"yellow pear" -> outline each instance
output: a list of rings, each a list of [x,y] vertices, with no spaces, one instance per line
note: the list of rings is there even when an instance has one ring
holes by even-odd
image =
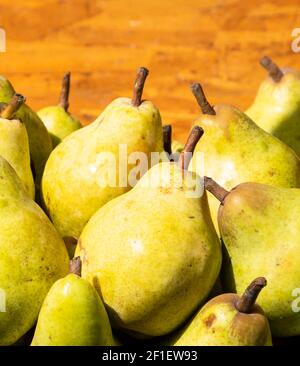
[[[276,138],[260,128],[244,113],[232,106],[223,104],[211,106],[207,100],[200,84],[192,84],[192,90],[201,109],[202,113],[194,123],[204,128],[205,134],[195,150],[203,153],[203,158],[205,174],[216,180],[226,189],[230,189],[242,182],[250,181],[282,187],[300,187],[300,160],[292,149]],[[213,220],[217,228],[217,215],[219,203],[210,193],[208,197]],[[203,173],[203,166],[192,159],[190,170]]]
[[[43,200],[48,213],[60,234],[65,238],[73,237],[78,239],[84,227],[92,215],[102,206],[114,198],[126,192],[132,188],[128,181],[128,173],[137,165],[127,159],[131,153],[143,152],[149,160],[151,152],[163,152],[161,119],[158,109],[149,101],[141,101],[144,83],[148,73],[145,68],[141,68],[138,73],[137,80],[134,87],[134,94],[132,100],[128,98],[118,98],[109,105],[95,122],[81,129],[74,132],[62,141],[51,154],[47,162],[42,181]]]
[[[40,308],[44,299],[53,283],[68,273],[68,255],[64,243],[47,217],[39,206],[28,196],[21,181],[14,170],[5,159],[0,156],[0,276],[0,292],[5,305],[5,310],[0,312],[0,345],[10,345],[14,343],[33,327],[37,319]]]
[[[0,138],[1,142],[0,147],[0,155],[6,159],[14,169],[24,185],[24,187],[30,197],[33,199],[35,198],[35,187],[31,169],[30,158],[30,154],[28,138],[26,127],[22,121],[14,118],[15,113],[25,101],[25,98],[21,95],[15,94],[7,106],[2,106],[2,110],[0,114]]]
[[[252,278],[262,275],[268,279],[268,285],[259,298],[259,304],[264,310],[270,322],[272,334],[281,337],[300,335],[299,289],[300,275],[300,222],[298,218],[300,203],[300,189],[275,187],[251,182],[240,184],[229,191],[218,185],[213,179],[205,177],[205,187],[219,200],[220,204],[218,219],[221,236],[224,244],[224,258],[222,274],[222,282],[226,290],[234,292],[241,293]]]
[[[131,191],[109,202],[95,213],[85,228],[79,240],[76,252],[82,258],[82,276],[93,284],[103,299],[114,327],[122,328],[140,337],[159,336],[169,333],[182,324],[208,295],[218,276],[221,263],[221,247],[210,216],[207,199],[201,179],[197,174],[187,171],[190,156],[203,132],[197,125],[193,130],[178,163],[164,162],[157,164],[148,171]]]
[[[267,70],[269,74],[260,85],[258,92],[253,103],[245,113],[259,125],[263,129],[277,137],[293,149],[300,157],[300,71],[289,68],[280,68],[268,57],[264,56],[259,63]]]
[[[266,284],[266,278],[260,277],[251,282],[241,297],[233,293],[228,293],[217,296],[205,304],[185,328],[176,335],[171,343],[174,346],[272,346],[272,340],[271,333],[268,321],[263,311],[255,302],[261,290]]]
[[[38,116],[27,104],[23,103],[20,108],[16,111],[15,118],[22,121],[25,124],[28,135],[30,149],[30,153],[32,161],[32,166],[36,190],[36,199],[40,202],[40,184],[45,164],[52,149],[52,142],[45,126]],[[0,75],[0,103],[8,103],[16,93],[11,83],[4,77]]]
[[[115,344],[107,314],[103,304],[95,289],[85,280],[81,278],[81,269],[80,258],[74,258],[70,264],[70,274],[54,283],[44,301],[40,313],[31,346],[111,346]]]

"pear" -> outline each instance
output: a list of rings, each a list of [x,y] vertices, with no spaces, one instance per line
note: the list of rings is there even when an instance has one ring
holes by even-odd
[[[43,199],[47,210],[55,226],[63,237],[73,237],[77,240],[84,227],[92,215],[107,202],[131,189],[128,179],[129,172],[137,165],[127,160],[131,153],[142,152],[149,159],[151,152],[163,152],[161,117],[158,109],[149,101],[141,101],[143,86],[148,73],[145,68],[140,68],[134,88],[133,99],[119,98],[113,101],[93,123],[67,136],[62,143],[57,146],[50,156],[46,166],[42,182]]]
[[[277,137],[291,147],[300,157],[300,71],[289,68],[280,69],[270,58],[265,56],[260,61],[262,66],[269,72],[269,76],[261,83],[253,103],[245,113],[258,124],[263,129]]]
[[[295,292],[299,289],[300,275],[300,224],[298,218],[300,211],[300,190],[293,188],[283,188],[254,183],[243,183],[228,191],[209,178],[205,178],[205,187],[221,202],[218,219],[221,236],[225,246],[225,257],[222,274],[222,281],[226,290],[240,293],[249,281],[258,275],[262,275],[268,279],[268,286],[259,298],[259,304],[264,310],[270,322],[272,334],[279,337],[300,335],[300,313],[297,309],[297,298]]]
[[[35,194],[35,188],[30,163],[30,155],[28,137],[25,125],[19,120],[13,118],[13,116],[23,103],[24,103],[25,99],[22,95],[15,94],[8,105],[1,110],[0,117],[0,138],[1,142],[0,147],[0,155],[6,159],[15,170],[22,181],[25,189],[29,196],[34,200]]]
[[[212,222],[201,178],[194,173],[186,171],[190,156],[203,131],[197,125],[193,130],[178,163],[170,162],[161,162],[153,166],[141,179],[131,191],[109,202],[95,213],[84,229],[75,252],[82,258],[82,276],[90,281],[101,295],[106,305],[113,327],[121,328],[139,337],[161,336],[167,334],[182,324],[208,295],[218,276],[221,263],[221,246]]]
[[[205,96],[200,84],[192,84],[192,90],[202,110],[201,116],[196,120],[195,124],[204,127],[205,134],[195,150],[203,153],[203,160],[198,163],[193,157],[190,169],[201,175],[205,168],[205,174],[216,180],[226,189],[230,189],[240,183],[250,181],[287,188],[300,187],[300,161],[292,149],[260,128],[240,110],[230,105],[221,105],[211,106]],[[217,228],[217,215],[219,203],[213,196],[209,195],[209,203],[213,220]]]
[[[70,71],[64,75],[62,83],[62,88],[60,96],[59,105],[46,107],[42,109],[37,112],[38,115],[44,123],[52,139],[53,147],[56,147],[63,139],[74,131],[81,128],[81,124],[79,120],[73,116],[68,112],[69,104],[70,78]]]
[[[27,194],[21,181],[14,170],[5,159],[0,156],[0,264],[0,284],[1,292],[5,297],[6,312],[0,312],[0,345],[9,345],[14,343],[32,328],[37,318],[40,307],[51,285],[58,279],[66,275],[68,271],[68,255],[64,243],[43,211]]]
[[[247,288],[241,297],[233,293],[228,293],[220,295],[210,300],[196,315],[185,328],[185,329],[175,336],[172,345],[179,346],[272,346],[272,339],[268,321],[264,314],[263,310],[254,303],[261,289],[266,285],[266,279],[261,277],[254,280]]]
[[[26,127],[28,135],[33,170],[36,189],[36,197],[38,201],[40,197],[40,184],[45,164],[52,150],[52,144],[50,136],[48,133],[46,128],[36,113],[27,105],[23,104],[16,113],[15,117],[23,122]],[[12,85],[6,78],[0,76],[0,102],[7,104],[16,93]]]
[[[80,277],[81,270],[80,265],[80,258],[75,258],[71,261],[70,270],[70,274],[54,283],[46,297],[41,308],[33,340],[31,346],[112,346],[114,343],[112,332],[107,313],[101,300],[95,289],[85,280]]]

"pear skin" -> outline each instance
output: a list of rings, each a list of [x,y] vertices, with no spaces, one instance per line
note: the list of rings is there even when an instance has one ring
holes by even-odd
[[[25,189],[29,196],[33,199],[35,198],[35,188],[30,163],[30,155],[28,137],[26,127],[20,120],[12,119],[13,109],[18,109],[25,99],[22,95],[15,95],[9,104],[4,108],[0,114],[0,137],[1,141],[0,148],[0,155],[6,159],[14,169],[23,183]]]
[[[6,160],[0,157],[0,228],[1,232],[0,241],[0,287],[5,296],[6,312],[0,312],[0,345],[9,345],[14,343],[30,329],[32,328],[37,318],[40,307],[49,289],[54,282],[68,273],[68,255],[64,244],[48,218],[37,204],[31,200],[25,191],[22,183],[13,169]]]
[[[52,141],[53,147],[56,147],[64,138],[82,127],[80,121],[66,111],[65,111],[63,107],[59,106],[48,106],[50,107],[45,107],[37,112],[38,115],[45,125],[51,137]]]
[[[15,93],[15,91],[12,85],[9,80],[8,80],[3,76],[0,75],[0,98],[1,102],[7,102],[12,98]]]
[[[59,104],[54,106],[45,107],[37,112],[38,115],[41,119],[45,125],[51,137],[52,141],[53,147],[55,147],[67,136],[76,130],[81,129],[81,124],[79,120],[73,116],[68,112],[69,103],[68,98],[69,98],[70,82],[70,73],[66,73],[63,78],[62,85],[62,89]]]
[[[118,98],[110,104],[95,122],[67,136],[62,143],[57,146],[50,156],[45,169],[42,184],[44,204],[55,226],[63,237],[73,237],[78,239],[84,227],[92,215],[101,207],[109,201],[133,188],[128,184],[128,177],[126,173],[123,184],[119,184],[120,175],[119,168],[120,159],[125,159],[133,152],[144,152],[149,160],[151,152],[163,152],[161,117],[158,110],[150,101],[141,101],[138,106],[133,105],[132,99],[124,98]],[[136,165],[127,161],[127,173]],[[127,143],[127,152],[120,152],[119,147]]]
[[[182,331],[175,335],[171,344],[174,346],[272,346],[272,340],[270,327],[262,309],[257,304],[251,304],[251,308],[245,312],[243,307],[237,307],[241,298],[237,295],[232,293],[228,293],[217,296],[204,305],[196,315]],[[256,279],[257,282],[265,279]],[[260,291],[259,287],[255,291]],[[249,306],[249,299],[247,303]]]
[[[113,337],[111,328],[107,314],[103,304],[97,292],[89,282],[83,279],[78,274],[70,273],[65,278],[61,279],[54,283],[46,297],[41,308],[33,340],[31,346],[111,346],[115,344]]]
[[[52,142],[47,130],[43,123],[35,112],[27,105],[23,104],[16,113],[14,117],[24,123],[26,127],[28,135],[31,157],[34,169],[34,177],[36,189],[36,197],[38,201],[40,198],[40,184],[45,165],[52,149]],[[0,102],[8,103],[16,93],[10,82],[0,75]]]
[[[277,137],[293,149],[300,157],[300,129],[299,125],[300,117],[300,71],[289,68],[280,69],[272,60],[264,56],[261,60],[261,64],[269,71],[269,75],[263,80],[259,87],[257,94],[253,103],[245,113],[263,129]]]
[[[217,105],[212,108],[207,101],[199,83],[192,86],[195,95],[202,109],[209,105],[211,109],[204,110],[200,116],[194,123],[203,127],[205,134],[196,148],[196,152],[203,152],[205,175],[213,178],[222,186],[226,189],[230,189],[242,182],[251,181],[281,187],[291,188],[300,186],[300,161],[292,149],[276,138],[263,130],[259,127],[245,114],[233,106],[227,105]],[[208,197],[212,216],[215,226],[218,227],[217,222],[217,215],[219,203],[210,193]],[[201,165],[193,158],[191,162],[191,170],[195,171],[200,175],[204,175]],[[200,101],[205,98],[204,102]]]
[[[90,281],[101,295],[106,305],[113,326],[128,331],[139,337],[147,337],[164,335],[172,331],[185,321],[200,303],[205,300],[217,279],[221,263],[221,246],[210,217],[206,194],[202,194],[201,180],[195,173],[182,170],[184,159],[177,163],[164,162],[156,165],[148,171],[131,191],[109,202],[93,215],[80,237],[75,255],[80,255],[83,264],[82,276]],[[189,195],[199,187],[201,191],[198,196]],[[200,133],[200,128],[195,127],[193,132]],[[181,156],[185,154],[189,150],[185,150]]]
[[[300,243],[298,239],[300,235],[300,223],[298,219],[300,203],[300,190],[276,187],[255,183],[243,183],[228,192],[207,177],[206,188],[218,196],[221,203],[218,218],[221,235],[226,251],[222,273],[222,282],[226,290],[239,293],[243,290],[251,278],[262,275],[268,279],[268,285],[259,298],[258,302],[264,310],[269,320],[273,335],[280,337],[300,335],[300,313],[294,310],[293,305],[297,299],[294,294],[295,289],[299,288],[300,276]]]

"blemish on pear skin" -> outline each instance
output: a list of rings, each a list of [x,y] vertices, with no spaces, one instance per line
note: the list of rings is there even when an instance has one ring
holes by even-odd
[[[203,321],[206,327],[209,328],[212,326],[216,319],[216,315],[215,314],[211,314],[205,319],[203,320],[205,321]]]

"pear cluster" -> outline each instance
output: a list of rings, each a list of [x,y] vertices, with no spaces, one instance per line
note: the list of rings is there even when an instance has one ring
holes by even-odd
[[[270,73],[262,83],[252,106],[245,113],[231,105],[210,105],[199,82],[192,84],[191,89],[200,108],[200,114],[193,124],[185,144],[172,139],[172,125],[163,125],[158,108],[150,101],[142,98],[148,71],[144,66],[138,69],[131,98],[117,98],[108,105],[94,122],[84,127],[69,111],[70,73],[64,75],[58,104],[34,112],[26,103],[25,97],[16,93],[8,79],[0,78],[0,254],[0,345],[65,346],[116,346],[129,343],[183,346],[272,346],[273,338],[300,336],[300,224],[298,218],[300,203],[300,107],[300,72],[290,69],[280,69],[269,57],[263,57],[260,64]],[[132,172],[138,172],[138,161],[134,162],[128,157],[138,152],[144,155],[148,163],[157,152],[160,159],[136,175],[136,184],[130,184]],[[126,146],[125,156],[120,155],[120,146]],[[117,181],[123,184],[111,184],[112,173]]]

